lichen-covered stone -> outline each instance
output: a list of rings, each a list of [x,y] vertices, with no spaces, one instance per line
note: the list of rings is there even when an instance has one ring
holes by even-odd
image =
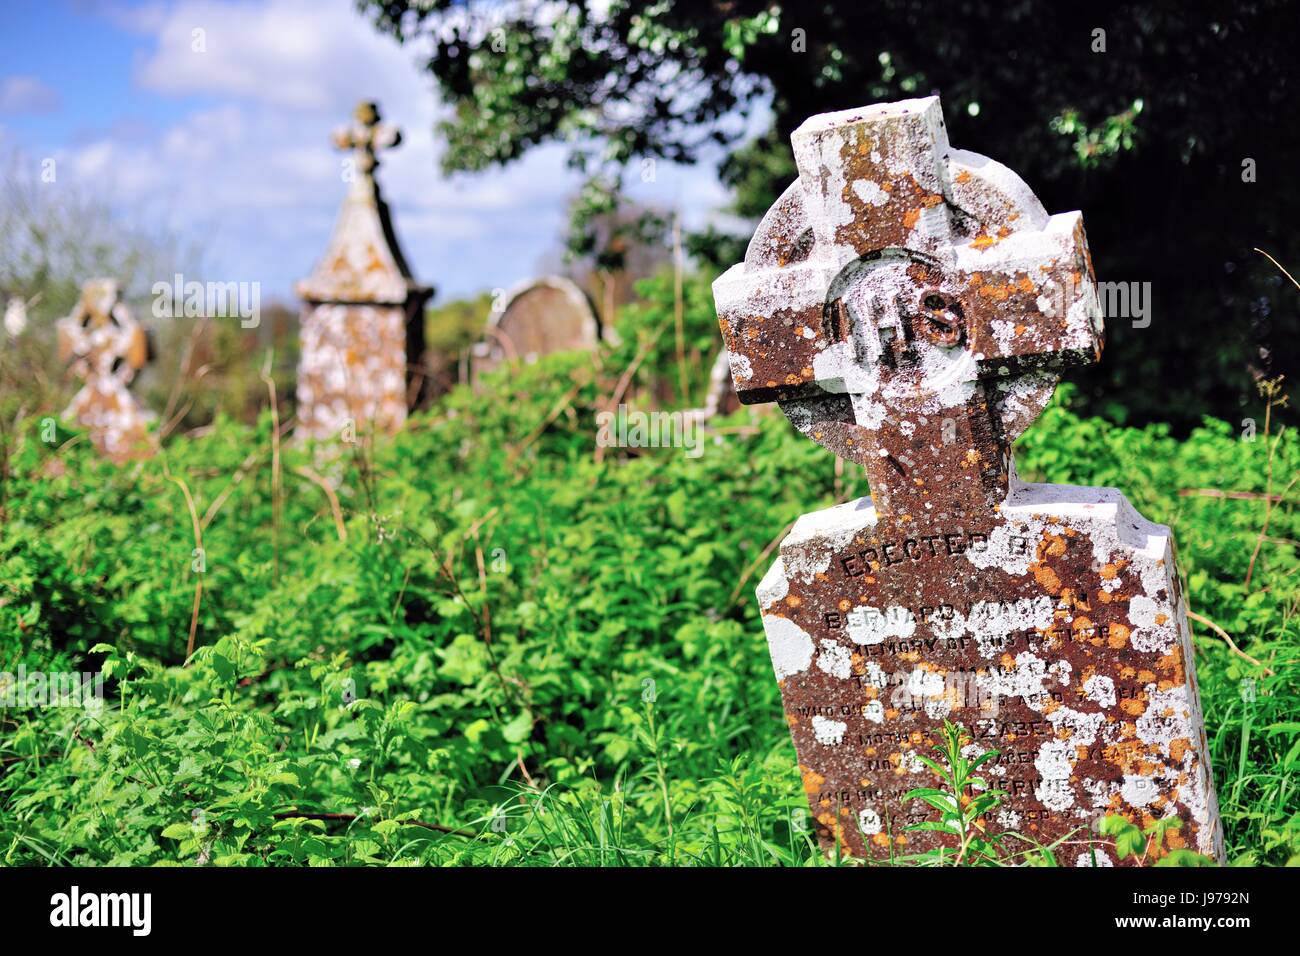
[[[87,429],[89,439],[100,452],[117,462],[150,457],[156,451],[146,429],[152,415],[139,406],[127,387],[149,359],[148,336],[121,300],[118,283],[111,279],[93,279],[84,284],[80,299],[71,313],[57,322],[60,355],[84,384],[74,397],[65,414]]]
[[[745,258],[714,285],[737,391],[745,402],[776,400],[799,431],[866,469],[872,496],[799,518],[757,591],[771,655],[819,835],[853,855],[882,858],[935,846],[937,834],[903,829],[938,812],[902,798],[909,789],[936,784],[918,755],[930,756],[944,718],[960,722],[974,734],[970,752],[999,751],[985,776],[1007,795],[989,831],[1015,830],[1055,849],[1060,863],[1092,862],[1097,817],[1118,812],[1141,824],[1176,814],[1184,823],[1170,842],[1222,858],[1222,839],[1193,667],[1192,649],[1169,530],[1144,520],[1116,490],[1023,484],[1016,479],[1010,447],[1050,398],[1061,368],[1098,359],[1104,333],[1080,214],[1048,215],[1016,174],[987,158],[948,147],[938,100],[932,97],[812,118],[793,137],[800,176],[763,220]],[[1103,847],[1094,859],[1115,863]]]
[[[505,292],[494,306],[489,318],[485,340],[475,346],[473,353],[475,378],[507,361],[518,360],[533,362],[543,355],[570,350],[594,350],[602,339],[601,323],[586,294],[570,279],[560,276],[545,276],[521,282]]]
[[[404,424],[408,406],[420,384],[411,366],[420,360],[423,349],[423,308],[433,290],[414,281],[398,245],[389,214],[374,177],[377,149],[398,145],[401,136],[395,128],[381,122],[374,103],[363,103],[357,108],[355,125],[334,132],[335,146],[353,151],[347,171],[350,185],[325,253],[311,276],[296,285],[304,302],[297,394],[298,433],[312,437],[338,436],[350,424],[355,435],[371,427],[390,432]]]

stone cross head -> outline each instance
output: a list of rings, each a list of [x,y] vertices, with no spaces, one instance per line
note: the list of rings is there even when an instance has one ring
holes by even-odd
[[[1005,499],[1013,469],[1010,444],[1040,412],[1053,392],[1061,369],[1098,360],[1103,340],[1102,318],[1080,212],[1049,216],[1027,185],[1008,168],[981,155],[949,147],[938,96],[814,116],[791,136],[799,177],[768,212],[749,245],[744,262],[731,268],[713,286],[737,395],[746,404],[776,400],[798,430],[841,456],[866,468],[874,505],[880,515],[935,516],[989,510]]]
[[[72,370],[89,387],[112,381],[125,388],[149,359],[148,336],[121,301],[117,282],[111,279],[95,279],[85,283],[78,303],[71,313],[57,322],[60,353],[63,360],[71,362]]]
[[[356,171],[364,178],[371,176],[379,164],[378,150],[395,147],[401,143],[401,134],[397,127],[382,122],[377,103],[363,100],[354,111],[354,121],[351,125],[340,127],[334,131],[332,138],[334,145],[339,149],[352,150]]]

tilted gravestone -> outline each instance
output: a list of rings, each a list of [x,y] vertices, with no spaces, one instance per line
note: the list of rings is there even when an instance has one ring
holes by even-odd
[[[597,346],[601,337],[600,322],[586,294],[570,279],[559,276],[547,276],[526,281],[505,292],[489,316],[486,339],[474,348],[474,372],[476,376],[505,362],[517,359],[532,362],[542,355],[568,350],[591,350]]]
[[[969,754],[1000,751],[983,770],[990,786],[1008,793],[988,831],[1014,830],[1046,845],[1065,838],[1055,853],[1066,864],[1115,863],[1089,825],[1110,812],[1144,824],[1175,814],[1183,823],[1169,842],[1222,860],[1222,837],[1193,665],[1193,652],[1169,529],[1147,521],[1115,490],[1025,483],[1016,479],[1010,446],[1048,402],[1062,368],[1099,359],[1104,330],[1080,213],[1049,215],[1019,177],[996,161],[949,147],[938,98],[930,97],[813,117],[791,137],[800,176],[768,212],[740,263],[713,286],[736,389],[744,403],[777,401],[799,431],[867,471],[871,496],[800,517],[757,590],[764,626],[812,813],[823,843],[859,857],[882,858],[934,848],[943,836],[903,828],[939,815],[905,793],[937,783],[917,756],[931,756],[945,717],[970,730]]]
[[[371,425],[381,431],[394,431],[404,423],[411,393],[417,387],[410,370],[424,352],[423,307],[434,291],[414,281],[397,242],[387,205],[381,197],[374,175],[379,149],[398,145],[401,136],[395,128],[381,122],[374,103],[364,102],[357,107],[355,125],[335,131],[334,145],[353,152],[345,164],[345,178],[351,182],[325,253],[311,276],[297,285],[297,292],[304,300],[297,392],[299,434],[317,438],[357,432]]]
[[[86,428],[92,444],[104,454],[117,462],[149,457],[155,452],[147,432],[147,425],[152,416],[138,405],[128,389],[130,382],[150,359],[148,337],[121,300],[117,282],[111,279],[94,279],[85,283],[79,301],[70,314],[57,322],[60,355],[84,383],[65,414]]]

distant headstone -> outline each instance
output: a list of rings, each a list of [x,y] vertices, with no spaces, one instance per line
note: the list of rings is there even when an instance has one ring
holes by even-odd
[[[601,338],[600,322],[586,294],[572,280],[559,276],[548,276],[523,282],[508,290],[490,314],[486,338],[474,351],[475,374],[487,371],[505,361],[517,359],[532,362],[541,356],[559,351],[595,349]]]
[[[409,368],[422,357],[424,338],[423,307],[434,291],[414,281],[397,242],[387,205],[381,197],[374,175],[379,149],[398,145],[401,136],[396,128],[381,122],[377,105],[364,101],[356,110],[354,125],[336,130],[333,144],[353,153],[344,164],[344,177],[350,184],[325,253],[311,276],[297,284],[297,292],[304,300],[297,392],[299,433],[312,437],[355,434],[371,426],[381,431],[394,431],[404,423],[414,384]]]
[[[918,757],[931,755],[945,717],[970,730],[969,755],[1000,751],[982,776],[1007,795],[988,832],[1014,830],[1046,845],[1068,837],[1054,852],[1065,865],[1117,863],[1090,825],[1111,812],[1141,824],[1175,815],[1183,822],[1170,842],[1222,860],[1222,836],[1194,670],[1193,653],[1170,531],[1141,517],[1118,490],[1020,483],[1010,446],[1048,402],[1062,368],[1098,360],[1103,340],[1102,317],[1080,212],[1049,216],[1017,174],[985,156],[950,148],[937,96],[812,117],[792,135],[799,178],[768,212],[740,263],[713,286],[737,392],[745,403],[777,401],[798,431],[867,470],[871,496],[800,517],[757,590],[764,627],[818,833],[826,846],[877,859],[934,847],[947,837],[906,825],[938,818],[938,812],[902,795],[937,782]]]
[[[127,387],[151,357],[147,335],[121,300],[117,282],[110,279],[94,279],[85,283],[79,301],[70,314],[57,322],[60,356],[84,383],[65,414],[87,429],[89,439],[99,451],[116,462],[150,457],[155,450],[147,432],[147,424],[152,416],[138,405]]]

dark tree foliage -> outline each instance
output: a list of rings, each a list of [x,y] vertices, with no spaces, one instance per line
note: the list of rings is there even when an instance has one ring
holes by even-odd
[[[736,190],[736,212],[758,216],[793,176],[788,135],[809,115],[880,100],[941,93],[952,143],[997,158],[1021,174],[1052,212],[1083,209],[1099,280],[1151,283],[1149,327],[1135,328],[1133,318],[1110,317],[1107,360],[1078,378],[1087,409],[1139,421],[1163,420],[1183,430],[1208,412],[1233,421],[1259,412],[1256,378],[1300,372],[1300,292],[1253,248],[1264,248],[1295,273],[1300,260],[1296,215],[1300,12],[1295,3],[1269,1],[1216,4],[974,0],[946,5],[866,0],[783,6],[747,0],[715,2],[492,4],[358,0],[380,30],[398,38],[433,37],[436,50],[428,65],[450,110],[440,131],[448,141],[446,168],[472,170],[509,162],[541,142],[567,141],[575,166],[604,177],[643,157],[692,162],[710,141],[732,150],[721,173]],[[717,236],[697,237],[692,248],[728,265],[743,244]],[[738,117],[770,109],[771,131],[747,143]]]

